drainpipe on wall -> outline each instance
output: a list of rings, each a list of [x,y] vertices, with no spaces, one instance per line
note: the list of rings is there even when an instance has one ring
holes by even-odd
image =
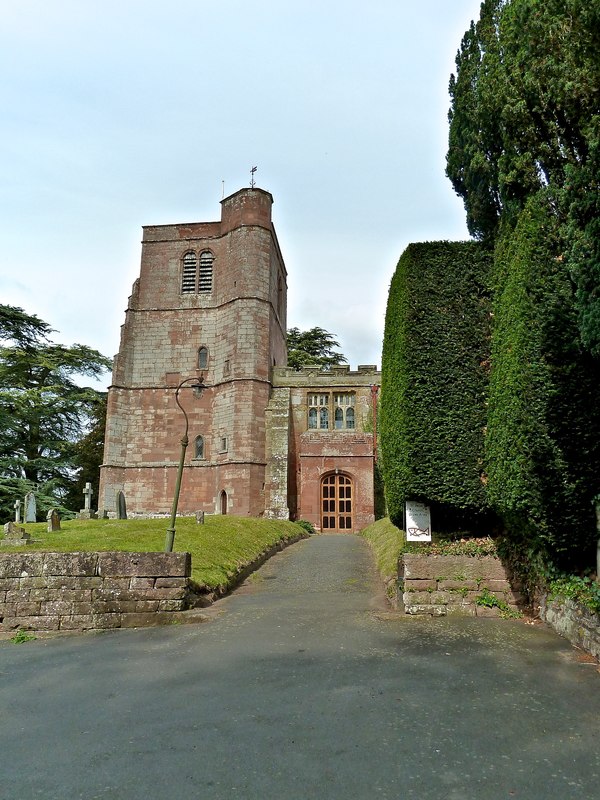
[[[373,453],[374,463],[377,463],[377,403],[379,387],[378,385],[370,385],[373,411]]]
[[[595,509],[596,515],[596,525],[598,537],[597,542],[597,553],[596,576],[596,582],[600,583],[600,495],[597,495],[594,500]]]

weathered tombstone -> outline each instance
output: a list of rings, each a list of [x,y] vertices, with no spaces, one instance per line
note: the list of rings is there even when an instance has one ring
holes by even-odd
[[[24,528],[20,527],[16,523],[11,521],[4,525],[4,538],[1,543],[3,546],[14,546],[28,543],[31,538],[30,534],[27,533]]]
[[[55,508],[50,508],[47,514],[47,530],[49,533],[61,530],[60,519],[58,512]]]
[[[14,504],[15,514],[15,523],[18,524],[21,522],[20,514],[21,506],[21,500],[17,499]]]
[[[36,522],[36,516],[37,512],[35,494],[32,492],[28,492],[25,497],[24,504],[24,513],[25,517],[24,521],[27,523]]]
[[[91,500],[93,493],[92,487],[90,482],[86,482],[84,492],[83,490],[84,498],[84,509],[80,510],[79,515],[78,515],[80,519],[94,519],[98,516],[91,509]]]
[[[200,510],[201,511],[196,511],[196,520],[197,524],[203,524],[204,520],[205,512]]]
[[[126,502],[124,493],[120,490],[117,495],[116,502],[116,507],[117,519],[127,519]]]

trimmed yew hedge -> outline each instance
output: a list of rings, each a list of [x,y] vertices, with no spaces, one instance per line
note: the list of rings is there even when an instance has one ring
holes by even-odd
[[[389,515],[394,523],[401,526],[405,499],[428,502],[432,506],[436,528],[468,524],[487,510],[483,471],[484,435],[489,362],[490,306],[487,289],[491,259],[490,252],[482,244],[474,242],[434,242],[409,245],[401,257],[391,284],[386,315],[382,363],[381,438],[386,497]]]
[[[486,458],[489,500],[504,521],[511,539],[532,545],[560,566],[572,568],[589,563],[596,537],[593,501],[600,473],[600,363],[581,349],[573,285],[562,256],[551,208],[542,198],[533,197],[522,212],[515,230],[505,231],[497,247],[494,270],[494,318]]]

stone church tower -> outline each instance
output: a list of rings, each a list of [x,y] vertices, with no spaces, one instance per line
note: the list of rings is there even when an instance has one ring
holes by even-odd
[[[99,510],[113,513],[126,502],[127,514],[169,514],[172,502],[185,419],[175,401],[176,388],[185,381],[177,396],[189,419],[189,442],[179,503],[179,514],[200,511],[258,516],[265,512],[266,412],[271,393],[272,368],[286,365],[287,274],[271,218],[272,196],[264,190],[248,187],[222,200],[221,221],[144,227],[140,275],[130,297],[109,393],[106,437],[99,496]],[[200,378],[206,386],[202,391],[190,387]]]

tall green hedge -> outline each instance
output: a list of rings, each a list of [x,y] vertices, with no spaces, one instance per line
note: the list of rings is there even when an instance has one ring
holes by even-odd
[[[520,216],[515,230],[506,229],[497,244],[494,271],[494,317],[486,457],[489,498],[513,538],[541,547],[549,558],[563,567],[583,565],[596,542],[595,522],[592,504],[600,472],[600,378],[598,361],[582,350],[579,339],[573,285],[563,257],[552,207],[541,194],[530,199]]]
[[[433,505],[436,526],[468,523],[469,518],[482,514],[487,508],[483,471],[483,438],[486,421],[486,395],[488,378],[490,312],[487,288],[491,256],[482,244],[474,242],[435,242],[410,245],[401,257],[391,284],[387,307],[382,362],[381,433],[384,480],[389,515],[396,524],[401,524],[405,499],[421,500]]]

